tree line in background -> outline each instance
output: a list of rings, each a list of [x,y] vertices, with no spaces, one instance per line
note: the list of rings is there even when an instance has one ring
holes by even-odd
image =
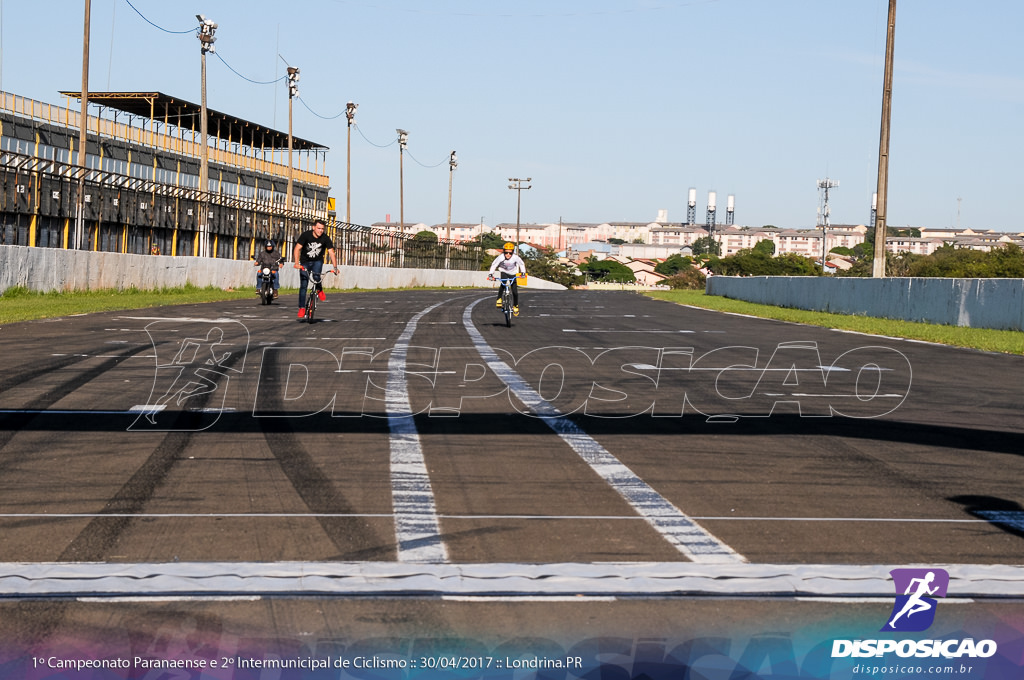
[[[715,275],[750,276],[815,276],[823,273],[816,259],[793,254],[775,255],[775,245],[766,240],[730,256],[719,257],[719,244],[710,237],[701,237],[691,246],[692,255],[675,254],[656,264],[654,271],[667,277],[661,283],[671,288],[686,289],[704,289],[707,271]],[[906,253],[886,254],[886,275],[896,277],[1005,278],[1024,278],[1024,250],[1015,244],[1009,243],[994,248],[988,252],[945,245],[929,255]],[[592,256],[579,265],[560,261],[553,247],[540,247],[523,255],[528,274],[570,287],[592,281],[630,283],[635,282],[635,275],[629,267],[613,260],[598,260]],[[869,231],[867,240],[855,248],[834,248],[831,252],[853,261],[850,269],[836,272],[835,276],[852,277],[870,277],[872,273],[873,251],[873,233]],[[502,241],[497,235],[485,234],[477,241],[486,249],[501,249]],[[901,230],[891,229],[891,236],[912,235]],[[485,257],[483,269],[488,269],[493,258]]]

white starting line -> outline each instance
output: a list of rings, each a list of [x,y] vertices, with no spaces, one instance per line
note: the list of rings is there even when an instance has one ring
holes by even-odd
[[[894,595],[890,570],[901,565],[699,564],[690,562],[521,564],[517,563],[411,564],[396,562],[281,562],[177,563],[0,563],[0,598],[87,597],[91,599],[136,597],[141,600],[165,598],[220,599],[262,595],[321,596],[492,597],[524,596],[537,597],[682,597],[705,596],[756,598],[880,598],[890,602]],[[951,598],[1024,598],[1024,566],[948,564],[930,566],[945,569],[950,575],[948,593]]]

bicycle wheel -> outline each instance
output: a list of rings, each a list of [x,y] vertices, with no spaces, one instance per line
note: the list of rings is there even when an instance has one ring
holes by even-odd
[[[506,327],[511,327],[512,311],[512,303],[510,294],[506,285],[506,289],[503,295],[503,310],[506,322]]]
[[[306,317],[307,323],[313,323],[316,309],[316,304],[317,300],[315,290],[308,295],[306,306]]]

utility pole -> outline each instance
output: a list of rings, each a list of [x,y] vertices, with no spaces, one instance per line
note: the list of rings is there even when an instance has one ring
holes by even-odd
[[[201,197],[201,211],[199,223],[199,240],[195,254],[202,257],[209,256],[208,222],[209,218],[209,165],[208,142],[208,121],[206,87],[206,52],[215,52],[214,43],[216,39],[214,35],[218,25],[201,14],[196,14],[200,24],[197,36],[201,44],[201,114],[200,119],[201,141],[200,187]]]
[[[872,278],[881,278],[885,276],[886,246],[887,192],[892,88],[894,43],[896,8],[896,0],[889,0],[886,54],[883,90],[877,189],[877,206],[872,273]]]
[[[523,181],[530,182],[531,178],[527,177],[525,180],[518,178],[509,178],[509,181],[515,184],[510,184],[508,188],[517,191],[517,210],[516,233],[516,241],[517,251],[520,241],[520,217],[521,195],[521,190],[528,190],[532,188],[532,185],[526,186],[522,186]]]
[[[355,111],[358,105],[350,101],[346,105],[346,115],[348,122],[347,147],[347,163],[346,202],[346,223],[351,224],[351,129],[354,122]]]
[[[78,158],[81,169],[78,186],[78,193],[76,203],[76,219],[73,248],[77,250],[82,248],[84,244],[84,201],[87,142],[87,121],[89,60],[90,44],[90,32],[91,0],[85,0],[82,85],[79,143],[79,153]]]
[[[286,206],[285,210],[287,214],[293,210],[293,132],[293,99],[299,96],[298,83],[300,79],[300,68],[289,66],[287,68],[287,75],[289,95],[288,105],[288,177],[286,193]]]
[[[406,149],[408,132],[402,129],[395,129],[398,135],[398,139],[400,151],[400,218],[399,231],[404,233],[404,178],[403,163],[404,149]]]
[[[825,274],[827,229],[830,223],[829,190],[839,186],[839,181],[830,179],[826,177],[826,179],[817,181],[817,186],[819,190],[823,192],[823,206],[819,214],[819,218],[822,228],[822,258],[821,262],[822,270],[822,274]]]
[[[450,167],[449,181],[448,204],[447,226],[446,237],[450,242],[451,236],[450,230],[451,228],[451,215],[452,193],[453,177],[454,171],[457,166],[456,150],[453,150],[450,155],[449,165]]]

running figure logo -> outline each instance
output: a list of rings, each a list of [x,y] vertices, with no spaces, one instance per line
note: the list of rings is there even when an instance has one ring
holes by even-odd
[[[199,431],[211,427],[226,409],[226,395],[231,376],[242,375],[248,345],[248,331],[238,322],[227,320],[170,320],[151,323],[145,328],[151,340],[157,361],[152,390],[148,402],[133,409],[141,414],[128,430],[173,431]]]
[[[936,597],[946,597],[950,575],[945,570],[936,568],[929,569],[896,569],[891,571],[897,595],[892,612],[887,623],[881,630],[886,631],[916,632],[925,630],[933,624],[937,602]]]

